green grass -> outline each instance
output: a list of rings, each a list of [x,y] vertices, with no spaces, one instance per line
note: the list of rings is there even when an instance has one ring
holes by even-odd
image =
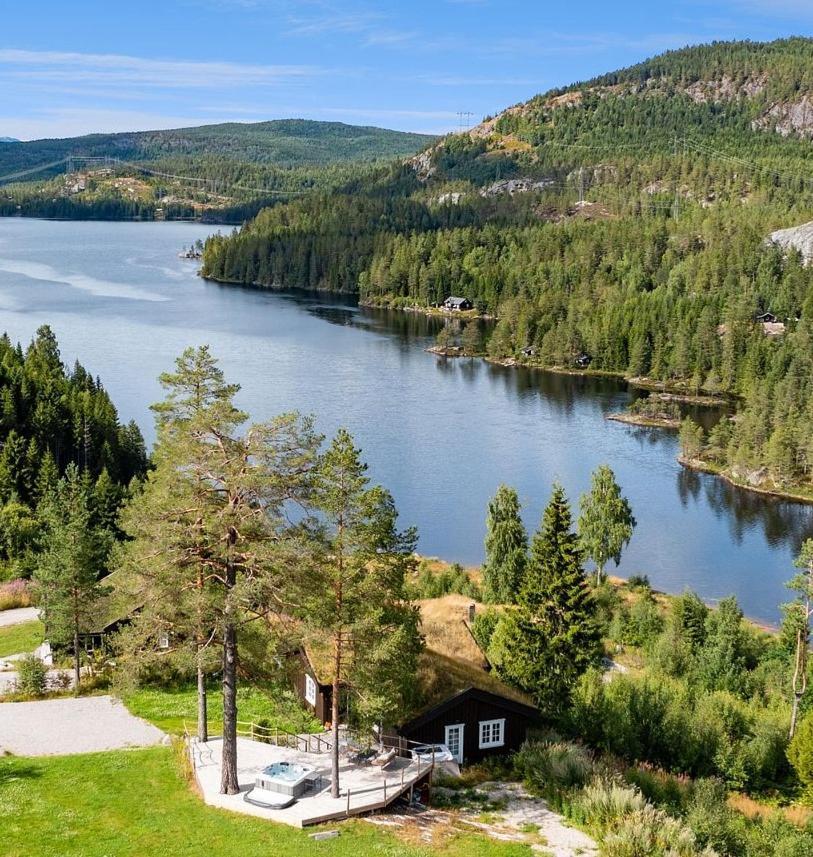
[[[206,807],[182,778],[172,748],[159,748],[48,758],[0,758],[0,850],[5,857],[199,857],[258,857],[264,855],[295,857],[306,854],[340,857],[426,857],[439,853],[451,857],[530,857],[528,846],[493,841],[478,835],[453,833],[442,845],[415,845],[398,839],[392,834],[360,821],[337,824],[341,836],[321,843],[308,840],[307,833],[276,823]]]
[[[132,713],[152,723],[167,732],[180,735],[183,731],[185,721],[190,731],[195,730],[197,715],[197,696],[195,685],[186,685],[178,688],[145,687],[124,695],[124,702]],[[262,718],[268,719],[274,727],[294,732],[319,731],[320,725],[302,707],[289,687],[269,686],[263,688],[243,687],[238,690],[238,716],[241,721],[256,721]],[[209,729],[212,734],[219,734],[222,727],[222,705],[219,687],[212,685],[208,692],[208,715]]]
[[[32,651],[44,641],[44,625],[38,620],[33,620],[25,623],[0,628],[0,657]]]

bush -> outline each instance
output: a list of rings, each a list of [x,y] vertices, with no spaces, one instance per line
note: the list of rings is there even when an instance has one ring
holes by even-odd
[[[663,628],[663,618],[657,605],[650,597],[646,596],[636,601],[631,608],[621,631],[621,641],[626,644],[641,647],[649,646],[661,632]]]
[[[614,828],[605,835],[601,843],[603,857],[701,857],[713,857],[717,853],[709,848],[703,849],[698,843],[692,830],[650,804],[646,804],[643,808],[624,816]]]
[[[579,803],[579,814],[591,829],[598,831],[606,831],[614,828],[624,817],[643,810],[646,805],[645,799],[637,789],[623,786],[616,783],[596,783],[585,788]]]
[[[630,589],[639,590],[651,591],[652,589],[651,583],[647,575],[643,575],[633,574],[627,580],[627,585]]]
[[[526,742],[515,757],[515,768],[531,789],[540,792],[563,789],[568,789],[584,785],[593,774],[593,762],[591,754],[582,746],[566,742]]]
[[[685,820],[694,832],[700,844],[726,854],[740,854],[747,853],[744,838],[745,819],[727,805],[727,788],[720,780],[700,779],[695,782],[693,794],[686,811]]]
[[[476,614],[471,629],[474,637],[483,652],[487,652],[495,629],[500,618],[499,612],[492,609],[487,609],[484,611]]]
[[[43,696],[47,689],[47,669],[44,663],[39,658],[32,654],[27,654],[17,661],[17,677],[15,687],[15,692],[29,696]]]
[[[0,583],[0,611],[4,610],[27,607],[31,606],[33,602],[31,589],[28,581],[21,579],[16,579],[4,583]]]
[[[813,802],[813,714],[808,714],[799,724],[795,734],[788,747],[787,756],[793,768],[800,783],[805,790],[805,794],[807,802]]]

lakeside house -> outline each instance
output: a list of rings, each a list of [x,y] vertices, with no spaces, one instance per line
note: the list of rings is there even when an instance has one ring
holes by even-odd
[[[402,741],[411,744],[446,745],[458,763],[473,763],[492,755],[499,755],[519,749],[538,717],[538,711],[529,697],[504,683],[493,674],[487,659],[472,634],[470,623],[477,606],[465,597],[455,594],[419,602],[421,629],[427,645],[418,663],[418,699],[414,707],[400,723],[385,727],[384,736],[388,742]],[[322,722],[327,724],[330,718],[332,694],[329,651],[322,641],[309,640],[295,654],[293,684],[300,701]]]
[[[467,297],[449,296],[444,301],[442,305],[445,310],[452,311],[467,311],[473,309],[473,303]]]

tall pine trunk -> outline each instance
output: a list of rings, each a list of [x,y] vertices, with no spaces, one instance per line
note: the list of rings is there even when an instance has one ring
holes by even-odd
[[[204,638],[202,632],[202,622],[200,601],[197,608],[198,617],[197,621],[198,631],[198,637],[196,641],[197,667],[197,732],[199,741],[204,743],[208,742],[208,724],[207,720],[208,714],[206,682],[206,678],[203,666],[203,660]],[[199,591],[198,598],[202,598],[204,583],[202,572],[198,572],[197,587]]]
[[[331,754],[331,796],[337,799],[340,795],[339,770],[339,693],[342,652],[341,651],[341,632],[335,636],[334,655],[334,672],[332,686],[331,711],[331,731],[332,735]]]
[[[222,684],[223,706],[223,735],[222,754],[221,793],[230,795],[239,793],[237,766],[237,634],[231,599],[231,592],[236,582],[236,572],[233,562],[229,561],[226,570],[226,592],[223,627],[223,671]]]
[[[198,652],[197,675],[197,732],[199,741],[204,743],[208,742],[207,703],[206,678],[202,663],[202,654],[199,647]]]
[[[80,646],[78,626],[74,626],[73,640],[74,654],[74,677],[75,679],[74,692],[78,694],[80,689],[81,669]]]

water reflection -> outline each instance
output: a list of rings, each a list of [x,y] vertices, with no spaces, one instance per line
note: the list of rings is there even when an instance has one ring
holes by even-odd
[[[605,420],[641,393],[612,378],[570,376],[467,359],[446,359],[426,353],[444,320],[415,313],[358,308],[352,298],[318,293],[282,293],[206,283],[176,253],[206,232],[202,226],[173,224],[50,223],[13,219],[0,222],[0,246],[15,263],[0,273],[0,329],[27,343],[39,324],[52,323],[68,363],[77,357],[106,383],[123,419],[136,419],[151,443],[154,433],[149,404],[163,395],[157,377],[187,345],[209,342],[228,377],[243,386],[237,403],[259,420],[294,408],[317,416],[319,430],[329,434],[343,425],[352,431],[370,466],[370,476],[393,491],[403,524],[418,526],[421,551],[470,564],[482,561],[486,505],[501,481],[517,487],[528,529],[537,527],[554,479],[561,480],[577,512],[579,495],[589,488],[591,471],[604,462],[613,468],[634,509],[639,524],[619,570],[620,574],[646,573],[657,587],[676,593],[688,585],[710,600],[736,593],[748,615],[775,621],[801,540],[813,532],[813,509],[735,489],[717,478],[684,470],[677,463],[677,433],[633,427]],[[77,288],[79,274],[95,283],[119,283],[129,288],[110,295]],[[38,281],[14,272],[36,263],[53,265],[56,277]],[[710,427],[723,410],[684,408]],[[135,299],[133,288],[160,296],[160,302]]]

